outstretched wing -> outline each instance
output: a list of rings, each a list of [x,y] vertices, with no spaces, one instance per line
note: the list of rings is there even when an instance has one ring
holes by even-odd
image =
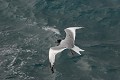
[[[84,27],[68,27],[70,28],[66,28],[64,31],[66,32],[66,38],[73,38],[71,39],[75,40],[76,33],[76,29],[80,29]]]
[[[66,48],[58,46],[54,47],[51,47],[49,50],[49,60],[51,64],[51,67],[53,67],[55,60],[55,55],[60,52],[62,52],[65,48],[66,50]]]

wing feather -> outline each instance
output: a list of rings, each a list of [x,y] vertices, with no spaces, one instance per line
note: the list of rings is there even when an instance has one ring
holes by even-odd
[[[59,48],[59,46],[56,47],[52,47],[49,49],[49,61],[50,61],[52,67],[54,65],[54,62],[55,62],[55,56],[57,53],[62,52],[65,48]],[[59,49],[58,48],[59,48]]]
[[[66,39],[68,35],[70,35],[72,39],[73,38],[75,40],[76,33],[76,29],[80,29],[84,27],[68,27],[70,28],[66,28],[64,31],[66,32]]]

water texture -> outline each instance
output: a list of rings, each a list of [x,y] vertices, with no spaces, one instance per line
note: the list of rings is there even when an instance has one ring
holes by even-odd
[[[120,0],[0,0],[0,80],[120,80],[120,23]],[[80,56],[77,54],[72,55],[68,50],[66,50],[56,56],[55,68],[55,72],[53,75],[49,67],[48,54],[49,48],[56,45],[55,41],[58,39],[64,39],[65,35],[64,29],[71,26],[81,26],[85,28],[77,30],[76,37],[76,45],[85,50],[85,51],[80,53],[83,54]]]

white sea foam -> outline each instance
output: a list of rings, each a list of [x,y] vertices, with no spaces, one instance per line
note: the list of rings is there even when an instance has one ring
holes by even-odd
[[[15,62],[17,57],[14,57],[14,58],[10,64],[10,65],[7,66],[10,67],[15,63],[13,62]]]
[[[52,27],[46,26],[48,27],[42,27],[43,30],[47,31],[51,31],[55,33],[56,34],[61,35],[59,30],[54,27],[56,26]]]

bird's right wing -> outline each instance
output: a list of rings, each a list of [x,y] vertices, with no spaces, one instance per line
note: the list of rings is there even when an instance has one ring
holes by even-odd
[[[66,48],[58,46],[54,47],[51,47],[49,50],[49,60],[51,64],[51,69],[53,67],[55,60],[55,55],[60,52],[62,52],[65,48],[66,50]]]
[[[68,27],[70,28],[66,28],[64,31],[66,32],[66,38],[69,38],[67,37],[72,38],[73,38],[74,41],[75,39],[76,33],[76,29],[80,29],[84,27]]]

